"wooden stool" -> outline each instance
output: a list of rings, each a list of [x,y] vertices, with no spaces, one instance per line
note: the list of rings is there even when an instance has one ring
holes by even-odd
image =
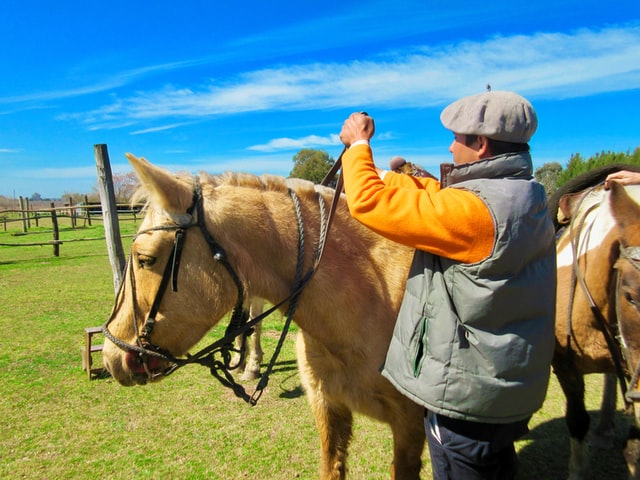
[[[94,335],[102,333],[102,327],[89,327],[84,329],[85,333],[85,345],[82,349],[82,364],[83,370],[87,371],[89,380],[92,380],[94,376],[105,372],[106,370],[103,366],[92,368],[93,363],[92,354],[96,352],[101,352],[103,348],[103,344],[92,344],[92,338]]]

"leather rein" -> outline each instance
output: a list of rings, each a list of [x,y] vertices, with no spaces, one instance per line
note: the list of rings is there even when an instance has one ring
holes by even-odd
[[[301,294],[319,267],[328,234],[343,187],[341,174],[337,179],[336,191],[327,216],[323,196],[317,193],[321,218],[320,233],[311,265],[305,273],[303,264],[305,231],[299,201],[294,191],[290,189],[289,193],[295,208],[298,230],[298,252],[295,278],[291,293],[285,298],[263,313],[249,320],[243,306],[247,293],[242,282],[230,262],[224,249],[217,243],[205,224],[203,198],[199,177],[195,177],[192,203],[183,216],[187,221],[153,227],[139,232],[135,236],[154,231],[175,231],[173,249],[166,265],[152,305],[143,324],[139,330],[136,312],[136,298],[135,277],[130,254],[126,267],[129,273],[132,299],[132,317],[136,340],[135,344],[128,343],[114,336],[108,329],[117,312],[116,308],[102,327],[104,336],[125,352],[137,355],[150,381],[167,376],[179,368],[189,364],[198,364],[208,367],[211,373],[224,386],[232,389],[234,394],[254,406],[268,383],[268,379],[283,345],[298,304]],[[195,226],[199,229],[209,247],[212,257],[224,267],[237,288],[237,299],[223,337],[194,354],[187,353],[184,358],[176,358],[168,351],[152,343],[151,338],[162,300],[170,283],[175,293],[178,287],[177,281],[181,256],[187,231]],[[253,327],[287,302],[286,319],[276,348],[265,371],[252,395],[247,394],[243,386],[237,383],[230,372],[244,360],[246,339],[253,331]],[[340,169],[345,148],[320,184],[328,186]],[[151,356],[171,364],[160,372],[153,372],[148,362]],[[241,335],[243,340],[240,349],[234,348],[234,339]],[[240,354],[238,362],[233,365],[231,358],[234,353]],[[120,297],[126,281],[122,281],[116,298]],[[195,210],[196,222],[192,222]]]
[[[596,304],[587,285],[578,263],[578,239],[588,215],[598,204],[592,206],[581,216],[580,223],[576,227],[577,219],[572,217],[569,225],[570,231],[569,233],[573,257],[572,267],[571,291],[567,314],[567,345],[571,352],[572,324],[572,312],[575,295],[576,285],[579,284],[588,302],[592,313],[596,319],[604,336],[615,367],[616,373],[624,400],[627,407],[636,402],[640,402],[640,391],[636,388],[640,377],[640,361],[636,367],[629,384],[632,390],[628,390],[627,378],[623,364],[623,359],[628,356],[626,346],[618,325],[621,317],[620,300],[620,289],[621,277],[617,268],[615,275],[615,299],[616,323],[610,326],[601,311]],[[619,248],[619,257],[623,258],[640,272],[640,246],[625,247],[620,243]],[[586,195],[584,195],[578,205],[577,212]]]

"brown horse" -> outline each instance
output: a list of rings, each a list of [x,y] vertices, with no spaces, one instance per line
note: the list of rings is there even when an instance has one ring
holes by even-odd
[[[228,173],[220,176],[177,177],[143,160],[128,156],[148,203],[146,216],[134,241],[124,281],[111,316],[103,328],[108,336],[103,352],[105,364],[112,376],[124,385],[142,384],[165,377],[214,324],[245,301],[248,292],[277,306],[285,300],[283,310],[288,311],[296,302],[294,319],[301,331],[297,343],[297,358],[301,378],[320,435],[321,451],[320,479],[345,479],[348,448],[352,434],[353,412],[361,413],[389,424],[394,438],[392,478],[419,479],[424,442],[423,409],[403,396],[378,373],[388,347],[412,257],[412,250],[380,237],[351,218],[344,200],[339,201],[328,236],[323,231],[325,206],[330,205],[336,191],[309,182],[278,177]],[[309,274],[299,276],[300,263]]]
[[[588,447],[586,438],[589,427],[589,416],[585,408],[583,375],[591,373],[618,374],[624,385],[633,377],[629,385],[627,398],[637,401],[638,378],[634,374],[640,365],[640,204],[640,186],[623,187],[614,182],[609,191],[600,186],[582,190],[576,194],[557,195],[549,203],[560,206],[559,211],[572,221],[557,240],[558,276],[556,335],[556,349],[552,366],[567,399],[566,421],[571,435],[571,455],[569,469],[569,479],[586,479],[588,464]],[[631,477],[635,478],[638,462],[635,440],[631,439],[627,446],[625,453]],[[590,177],[603,179],[607,172],[592,172]]]

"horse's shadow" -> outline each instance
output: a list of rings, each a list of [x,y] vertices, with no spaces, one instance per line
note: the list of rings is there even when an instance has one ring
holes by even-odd
[[[568,478],[569,452],[569,433],[563,416],[540,424],[534,428],[518,442],[522,445],[518,450],[519,464],[519,470],[516,480],[559,480]],[[606,479],[628,479],[628,472],[622,452],[631,422],[628,416],[619,411],[616,415],[615,422],[616,427],[615,438],[610,449],[603,449],[591,446],[589,457],[590,472],[588,477],[595,480]],[[596,424],[598,412],[590,412],[592,426]]]

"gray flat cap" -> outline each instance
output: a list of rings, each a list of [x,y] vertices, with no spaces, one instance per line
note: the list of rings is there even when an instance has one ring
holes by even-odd
[[[485,136],[496,140],[515,143],[527,143],[535,132],[537,128],[537,117],[535,111],[529,101],[514,92],[504,91],[491,91],[475,95],[464,97],[446,107],[441,114],[440,119],[445,128],[460,134],[472,134]]]

